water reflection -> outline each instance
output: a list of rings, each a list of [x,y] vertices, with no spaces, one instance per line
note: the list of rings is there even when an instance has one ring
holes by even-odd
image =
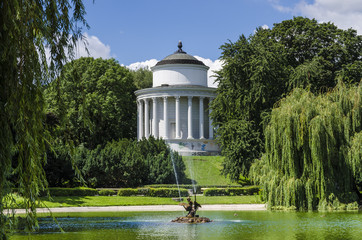
[[[230,240],[235,239],[315,239],[359,239],[362,234],[362,213],[349,213],[345,212],[341,213],[310,213],[276,212],[226,212],[204,212],[200,211],[200,215],[209,217],[215,221],[211,223],[197,224],[187,224],[173,223],[169,221],[179,216],[176,212],[167,213],[163,212],[151,213],[103,213],[83,214],[80,216],[61,216],[57,219],[66,233],[60,233],[58,228],[51,218],[41,218],[39,232],[30,236],[19,234],[12,236],[11,239],[32,239],[36,240],[47,239],[85,239],[89,240],[98,239],[191,239],[226,239]]]

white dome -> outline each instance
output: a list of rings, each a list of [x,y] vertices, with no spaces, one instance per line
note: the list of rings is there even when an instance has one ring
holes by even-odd
[[[209,68],[202,62],[198,60],[194,57],[188,54],[182,50],[182,43],[180,42],[178,46],[179,50],[172,54],[166,57],[150,69],[153,71],[153,87],[167,86],[176,85],[189,85],[208,86],[207,77],[207,72]]]

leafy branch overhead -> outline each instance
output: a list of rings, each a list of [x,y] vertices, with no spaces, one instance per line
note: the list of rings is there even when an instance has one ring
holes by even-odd
[[[45,119],[44,108],[43,87],[46,83],[55,78],[67,59],[67,55],[72,56],[76,41],[82,38],[82,26],[88,27],[84,17],[85,11],[82,0],[23,1],[3,0],[0,4],[0,126],[0,199],[1,203],[6,202],[10,188],[9,175],[14,171],[17,175],[18,190],[25,199],[27,208],[27,229],[32,230],[36,225],[36,219],[35,204],[38,199],[38,192],[47,187],[43,166],[45,162],[44,154],[45,150],[45,144],[50,138],[44,124]],[[3,211],[7,206],[0,203],[0,239],[6,239],[7,225],[13,223],[5,216]],[[50,58],[46,59],[46,48],[50,53]],[[15,160],[12,167],[12,160],[15,155]]]

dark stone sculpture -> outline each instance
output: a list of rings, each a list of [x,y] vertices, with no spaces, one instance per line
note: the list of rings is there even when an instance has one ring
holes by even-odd
[[[199,215],[196,215],[197,209],[202,207],[201,206],[196,200],[196,196],[195,194],[195,198],[193,202],[189,196],[187,199],[188,203],[180,203],[179,205],[183,206],[188,213],[187,213],[186,217],[179,217],[173,220],[172,221],[172,222],[185,223],[203,223],[210,222],[212,221],[208,218],[204,217],[199,217]]]

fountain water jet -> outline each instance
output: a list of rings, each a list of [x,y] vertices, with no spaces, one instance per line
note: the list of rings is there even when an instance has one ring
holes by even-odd
[[[179,185],[178,177],[176,169],[176,167],[174,159],[174,153],[175,152],[171,151],[171,158],[172,162],[175,175],[176,182],[179,194],[179,200],[182,201],[180,188]]]
[[[180,203],[179,205],[184,207],[184,209],[188,212],[186,216],[184,217],[179,217],[171,221],[171,222],[184,223],[201,223],[212,222],[209,218],[203,217],[199,217],[199,215],[196,215],[197,209],[202,207],[201,206],[196,200],[196,191],[197,193],[196,187],[196,183],[194,179],[194,174],[193,170],[194,168],[192,158],[191,159],[192,163],[189,163],[189,167],[190,177],[192,182],[194,198],[194,201],[192,201],[190,195],[187,199],[188,203]],[[180,194],[180,190],[176,171],[174,159],[173,155],[171,155],[172,160],[178,188]],[[181,195],[180,198],[181,200]]]
[[[189,165],[189,170],[191,181],[193,188],[193,193],[196,194],[196,186],[193,169],[194,169],[194,163],[192,159],[192,157],[190,157],[191,160],[189,161],[191,161]]]

